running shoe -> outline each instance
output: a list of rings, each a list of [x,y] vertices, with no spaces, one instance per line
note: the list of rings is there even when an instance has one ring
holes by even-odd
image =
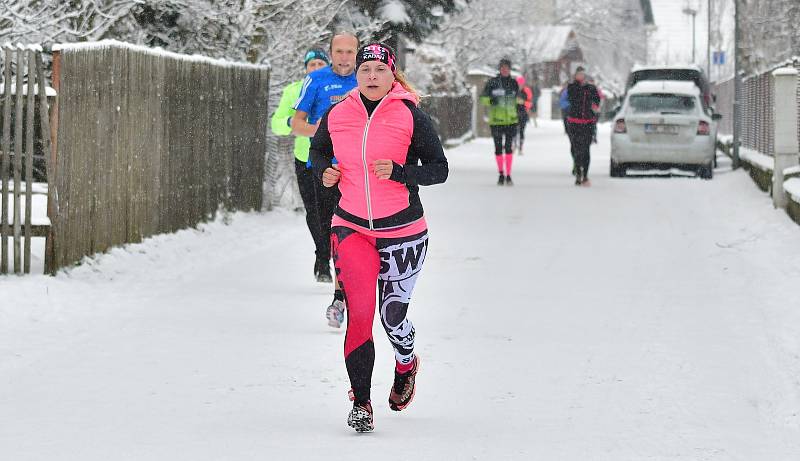
[[[331,273],[330,264],[329,260],[323,259],[318,259],[315,265],[315,275],[317,282],[324,283],[332,283],[333,281]]]
[[[513,186],[513,182],[511,177],[510,176],[506,176],[505,179],[505,184],[508,186]]]
[[[334,328],[340,328],[344,321],[345,303],[339,300],[336,299],[327,307],[326,312],[326,317],[328,321],[328,325]]]
[[[354,403],[353,407],[349,414],[347,422],[349,426],[355,429],[355,431],[361,433],[370,432],[374,430],[373,410],[370,402],[369,401],[365,403]]]
[[[389,401],[390,408],[395,411],[400,411],[406,408],[413,400],[415,393],[415,379],[420,367],[420,359],[415,355],[413,368],[407,372],[403,373],[398,373],[395,369],[395,376],[394,383],[390,392]]]
[[[506,178],[503,173],[500,173],[497,185],[500,186],[504,185],[505,184],[505,180]]]

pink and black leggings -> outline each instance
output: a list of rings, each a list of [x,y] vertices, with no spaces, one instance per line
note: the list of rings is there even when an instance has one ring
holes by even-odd
[[[346,365],[356,403],[363,403],[370,400],[371,380],[375,356],[372,328],[375,312],[377,290],[381,322],[395,351],[396,371],[405,372],[413,368],[415,331],[412,323],[406,316],[414,287],[425,260],[428,244],[427,231],[409,237],[386,239],[370,237],[348,228],[337,226],[332,229],[332,244],[335,269],[344,294],[347,308],[347,327],[344,349]]]
[[[513,161],[513,143],[518,131],[518,124],[503,126],[491,126],[491,132],[494,140],[495,150],[495,157],[499,173],[506,176],[511,176]]]
[[[518,124],[514,124],[512,125],[494,125],[490,127],[495,147],[495,155],[500,155],[512,153],[513,149],[513,142],[518,133]]]

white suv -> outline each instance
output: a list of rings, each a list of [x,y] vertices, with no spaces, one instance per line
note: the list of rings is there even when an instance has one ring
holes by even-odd
[[[611,142],[611,158],[610,173],[612,177],[624,176],[629,168],[640,168],[649,169],[667,166],[693,170],[703,179],[713,178],[713,168],[716,149],[716,125],[719,115],[707,113],[704,107],[700,90],[691,82],[667,81],[641,81],[630,89],[621,108],[615,116]]]

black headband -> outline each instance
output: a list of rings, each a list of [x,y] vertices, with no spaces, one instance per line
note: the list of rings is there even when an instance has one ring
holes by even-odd
[[[356,69],[358,69],[362,63],[369,61],[378,61],[388,65],[394,75],[396,72],[396,57],[392,49],[388,46],[381,43],[374,43],[362,47],[359,51],[356,58]]]

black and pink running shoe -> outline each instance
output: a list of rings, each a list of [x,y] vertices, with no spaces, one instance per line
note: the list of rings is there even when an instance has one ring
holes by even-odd
[[[395,376],[394,383],[390,392],[389,401],[390,408],[394,411],[401,411],[410,405],[413,400],[415,393],[415,379],[420,367],[420,357],[415,355],[413,368],[407,372],[403,373],[399,373],[395,370]]]

